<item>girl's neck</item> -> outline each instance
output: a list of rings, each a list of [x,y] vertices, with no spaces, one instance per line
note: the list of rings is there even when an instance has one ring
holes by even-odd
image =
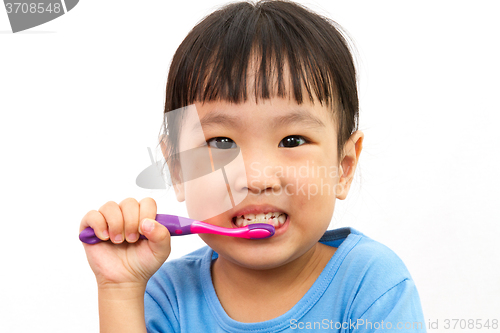
[[[218,298],[226,312],[233,319],[244,322],[253,322],[269,320],[283,314],[293,307],[304,295],[310,288],[319,276],[330,259],[335,252],[336,248],[318,243],[300,257],[291,262],[277,268],[265,270],[254,270],[239,266],[223,258],[219,257],[212,266],[212,279]]]

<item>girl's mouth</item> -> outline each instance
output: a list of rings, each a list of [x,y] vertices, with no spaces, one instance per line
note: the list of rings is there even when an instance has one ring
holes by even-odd
[[[255,214],[251,214],[239,215],[232,218],[232,223],[237,227],[244,227],[250,224],[259,223],[265,223],[273,225],[277,229],[283,226],[286,221],[288,217],[286,213],[278,212],[267,212],[269,213]]]

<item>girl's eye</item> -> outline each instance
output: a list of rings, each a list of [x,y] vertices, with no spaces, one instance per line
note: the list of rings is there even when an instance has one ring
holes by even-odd
[[[226,137],[217,137],[207,140],[208,145],[213,148],[222,149],[232,149],[237,147],[236,143],[231,139]]]
[[[303,137],[299,135],[293,135],[285,137],[279,144],[279,147],[291,148],[299,146],[305,143],[307,143],[307,140]]]

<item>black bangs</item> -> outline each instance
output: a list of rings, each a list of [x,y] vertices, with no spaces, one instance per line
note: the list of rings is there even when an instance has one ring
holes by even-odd
[[[300,105],[306,98],[313,102],[315,97],[322,105],[326,103],[336,115],[339,122],[339,144],[345,142],[357,126],[358,102],[355,65],[346,40],[340,27],[334,22],[313,12],[298,4],[288,1],[260,1],[256,3],[242,2],[232,3],[212,13],[194,27],[178,48],[173,58],[167,82],[165,112],[168,118],[168,112],[200,101],[222,100],[236,103],[245,102],[253,93],[256,101],[276,97],[291,97]],[[168,119],[173,126],[180,125],[176,119]]]

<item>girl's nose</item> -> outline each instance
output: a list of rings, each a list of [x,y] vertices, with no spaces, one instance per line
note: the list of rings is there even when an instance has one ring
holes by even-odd
[[[247,184],[248,191],[254,194],[260,194],[261,192],[272,191],[278,191],[281,187],[281,179],[278,171],[272,160],[271,160],[262,159],[258,161],[254,160],[246,164]]]

